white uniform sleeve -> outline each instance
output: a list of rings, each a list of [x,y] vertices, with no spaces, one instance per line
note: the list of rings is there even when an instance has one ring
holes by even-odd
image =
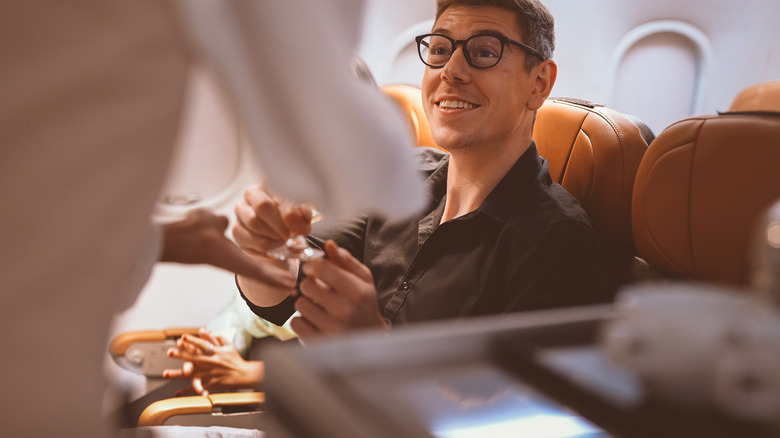
[[[425,199],[421,175],[415,171],[412,153],[413,144],[406,124],[393,104],[375,87],[358,81],[349,70],[351,54],[348,39],[334,22],[333,11],[325,10],[331,3],[311,0],[259,1],[209,0],[183,0],[178,3],[195,47],[216,70],[237,110],[256,155],[272,189],[291,199],[311,202],[326,215],[344,217],[362,213],[378,213],[394,218],[409,217],[421,208]],[[361,0],[341,1],[340,6],[362,7]]]

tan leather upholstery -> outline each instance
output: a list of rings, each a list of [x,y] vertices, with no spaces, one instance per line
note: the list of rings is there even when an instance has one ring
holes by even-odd
[[[571,102],[558,99],[546,100],[538,112],[533,134],[540,154],[548,160],[552,179],[567,189],[586,209],[605,249],[625,248],[630,247],[633,241],[630,220],[632,196],[634,177],[651,138],[645,139],[634,121],[627,116],[608,108]]]
[[[431,130],[422,106],[421,95],[420,89],[414,86],[399,84],[386,85],[381,87],[381,91],[398,103],[407,119],[412,129],[415,136],[417,145],[440,148],[436,144],[432,137]]]
[[[745,89],[739,93],[732,103],[729,109],[730,112],[757,111],[765,111],[780,112],[780,80],[756,84]]]
[[[762,211],[780,197],[780,114],[726,114],[692,117],[673,124],[661,133],[651,145],[640,166],[635,183],[632,215],[635,244],[640,256],[651,265],[668,274],[688,279],[744,285],[748,279],[747,253],[752,233]],[[741,94],[733,107],[741,111],[765,111],[767,102],[780,100],[780,96],[752,100]],[[774,87],[774,93],[780,92],[780,88]]]
[[[582,205],[588,213],[601,244],[608,273],[608,281],[612,289],[618,289],[635,254],[631,225],[631,207],[634,178],[642,158],[653,135],[644,124],[614,110],[587,102],[564,99],[548,99],[538,111],[533,134],[540,154],[548,160],[551,177],[569,191]]]

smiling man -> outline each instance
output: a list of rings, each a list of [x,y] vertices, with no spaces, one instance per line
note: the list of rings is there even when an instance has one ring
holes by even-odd
[[[427,65],[421,86],[423,103],[435,141],[449,153],[421,147],[419,154],[431,197],[426,210],[416,219],[398,224],[371,216],[346,223],[323,220],[311,229],[311,240],[324,247],[329,257],[304,263],[298,301],[292,291],[275,289],[238,277],[238,283],[251,308],[259,315],[281,324],[297,309],[301,315],[292,321],[292,327],[304,341],[319,335],[337,333],[356,328],[377,327],[428,320],[503,313],[603,302],[612,299],[604,285],[604,270],[599,245],[586,213],[574,198],[550,178],[546,161],[539,156],[531,136],[536,112],[549,95],[556,78],[557,66],[552,60],[554,20],[544,5],[534,0],[438,0],[436,20],[431,33],[416,37],[421,61]],[[305,224],[293,225],[294,210],[273,199],[259,186],[248,190],[244,202],[237,207],[238,223],[233,233],[244,250],[258,254],[282,241],[290,231],[308,231]]]

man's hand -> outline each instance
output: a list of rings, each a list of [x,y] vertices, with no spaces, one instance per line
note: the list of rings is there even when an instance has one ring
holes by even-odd
[[[194,210],[182,221],[164,225],[163,229],[164,239],[163,250],[160,261],[190,264],[208,264],[279,287],[292,288],[295,284],[296,278],[294,274],[285,269],[269,263],[261,263],[244,253],[231,241],[224,234],[229,222],[226,217],[217,215],[205,210]]]
[[[275,197],[266,190],[263,183],[245,189],[244,197],[235,207],[237,222],[233,228],[233,236],[240,247],[246,252],[261,255],[284,244],[287,239],[293,235],[308,235],[310,230],[313,211],[310,207]]]
[[[307,235],[311,229],[312,209],[273,196],[265,189],[264,184],[260,183],[247,189],[242,200],[234,207],[237,221],[233,229],[233,236],[242,250],[266,264],[270,264],[286,269],[291,277],[297,278],[298,263],[293,260],[285,261],[273,260],[265,255],[269,250],[280,247],[292,235]],[[245,297],[254,304],[263,307],[276,305],[292,293],[296,282],[281,288],[272,283],[259,281],[251,277],[239,275],[238,283]]]
[[[344,249],[339,247],[332,241],[328,241],[325,246],[325,251],[328,257],[310,261],[304,264],[302,269],[306,277],[300,285],[302,295],[296,302],[295,308],[302,315],[291,320],[291,327],[303,342],[321,336],[337,334],[360,328],[380,328],[388,326],[379,311],[376,291],[370,270]]]

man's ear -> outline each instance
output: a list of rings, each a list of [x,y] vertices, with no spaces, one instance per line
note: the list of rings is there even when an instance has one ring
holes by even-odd
[[[536,111],[544,102],[549,96],[557,77],[557,66],[553,60],[545,60],[534,68],[531,73],[535,78],[534,87],[529,97],[527,104],[527,108],[532,111]]]

